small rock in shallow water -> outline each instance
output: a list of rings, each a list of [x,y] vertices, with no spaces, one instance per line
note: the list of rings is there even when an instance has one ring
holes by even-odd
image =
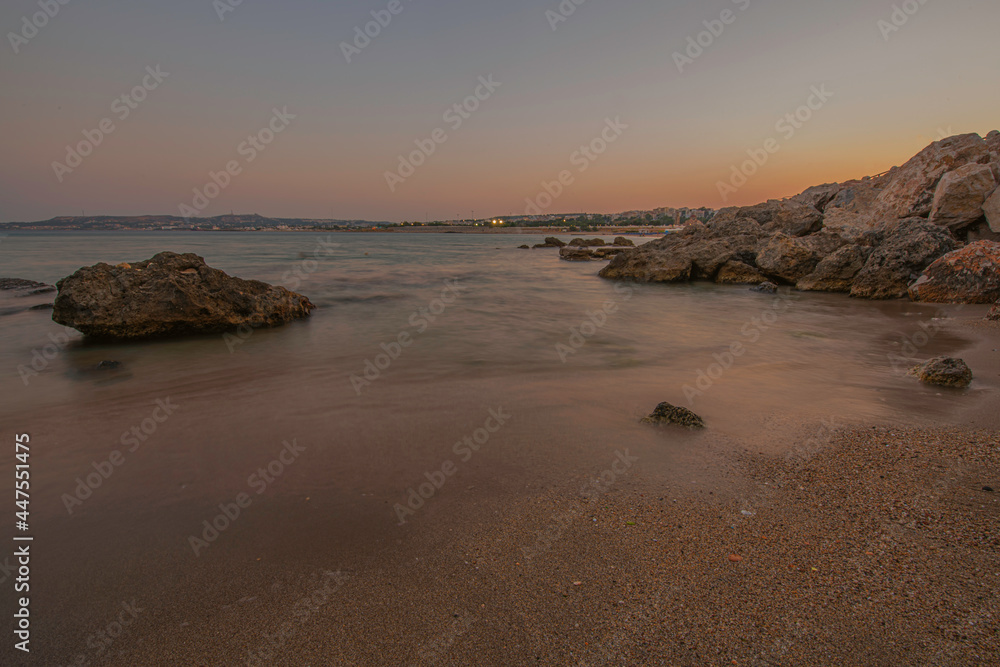
[[[777,284],[768,281],[752,287],[751,286],[750,291],[761,293],[770,294],[774,294],[777,292],[778,286]]]
[[[99,370],[108,370],[120,368],[122,365],[122,363],[118,361],[110,361],[106,360],[101,362],[95,367]]]
[[[705,425],[701,417],[686,408],[674,406],[666,402],[659,404],[651,415],[642,419],[642,423],[659,424],[676,424],[692,428],[704,428]]]
[[[54,306],[51,302],[46,304],[41,304],[31,307],[27,310],[35,311],[46,310],[52,310]]]
[[[964,388],[970,385],[974,376],[963,360],[946,357],[939,357],[912,368],[909,373],[925,383],[937,385]]]

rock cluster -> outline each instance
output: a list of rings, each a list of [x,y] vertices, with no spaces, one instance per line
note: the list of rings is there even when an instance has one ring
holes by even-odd
[[[315,306],[304,296],[262,282],[231,277],[222,271],[207,266],[204,259],[194,254],[163,252],[145,261],[114,266],[103,263],[81,269],[72,275],[59,281],[52,319],[58,323],[74,328],[93,338],[120,340],[225,332],[239,328],[257,328],[278,326],[297,318],[307,317]]]
[[[985,139],[977,134],[955,136],[932,144],[903,165],[873,178],[815,186],[793,197],[752,206],[723,208],[708,223],[691,223],[682,230],[618,255],[601,272],[601,277],[649,282],[682,282],[701,279],[727,284],[758,284],[765,280],[796,286],[800,290],[842,292],[868,299],[910,298],[935,301],[990,302],[996,300],[996,243],[1000,238],[1000,132],[991,132]]]
[[[559,239],[555,237],[546,237],[543,243],[534,245],[533,248],[561,248],[566,246],[567,244]]]

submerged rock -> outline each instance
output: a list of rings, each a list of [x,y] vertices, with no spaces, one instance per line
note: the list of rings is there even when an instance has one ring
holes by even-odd
[[[530,249],[530,246],[526,244],[520,246],[518,246],[518,249]]]
[[[14,291],[16,296],[29,296],[38,294],[54,292],[56,289],[54,286],[32,280],[16,278],[0,278],[0,291]]]
[[[306,297],[259,281],[239,279],[206,265],[204,259],[194,254],[163,252],[146,261],[114,266],[103,263],[83,268],[57,283],[59,293],[55,301],[53,316],[55,322],[77,329],[88,337],[118,340],[226,332],[241,327],[261,328],[279,326],[297,318],[306,318],[315,307]]]
[[[973,379],[973,374],[963,360],[946,357],[937,357],[912,368],[909,373],[925,383],[930,384],[962,388],[968,387]]]
[[[909,289],[911,300],[924,302],[986,304],[996,302],[1000,297],[1000,243],[989,241],[978,241],[942,256],[930,265]]]
[[[690,428],[705,428],[702,418],[687,408],[674,406],[666,402],[662,402],[656,407],[651,415],[642,419],[641,423],[658,424],[676,424]]]
[[[778,285],[774,283],[769,281],[765,281],[755,286],[750,288],[750,291],[767,294],[776,294],[778,289]]]
[[[575,238],[570,241],[568,245],[574,247],[600,247],[606,245],[603,239],[597,238],[587,239],[579,238]]]
[[[546,237],[543,243],[534,245],[533,248],[561,248],[566,246],[567,244],[555,237]]]

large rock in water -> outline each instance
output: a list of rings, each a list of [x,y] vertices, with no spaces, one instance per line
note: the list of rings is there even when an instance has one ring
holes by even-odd
[[[1000,243],[988,241],[978,241],[941,257],[931,264],[908,290],[912,300],[924,302],[986,304],[993,303],[1000,299]]]
[[[968,164],[944,175],[938,185],[935,193],[930,221],[957,231],[963,229],[983,217],[983,207],[986,200],[997,188],[997,183],[990,165],[976,164]]]
[[[207,266],[204,259],[194,254],[163,252],[143,262],[113,266],[103,263],[81,269],[57,283],[59,293],[55,301],[53,320],[95,338],[122,340],[225,332],[241,327],[257,328],[279,326],[294,319],[308,316],[315,307],[306,297],[262,282],[231,277],[222,271]]]
[[[922,218],[912,218],[900,221],[886,230],[885,240],[871,254],[862,269],[855,278],[851,291],[851,296],[872,299],[888,299],[904,297],[908,294],[908,287],[926,267],[939,257],[955,249],[957,243],[947,230]]]

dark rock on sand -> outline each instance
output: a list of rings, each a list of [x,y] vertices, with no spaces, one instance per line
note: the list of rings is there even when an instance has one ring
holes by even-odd
[[[641,423],[658,424],[676,424],[690,428],[704,428],[705,425],[701,417],[686,408],[674,406],[666,402],[659,404],[651,415],[642,419]]]
[[[262,282],[237,278],[206,265],[204,259],[194,254],[163,252],[146,261],[113,266],[103,263],[81,269],[58,282],[59,293],[55,301],[53,321],[77,329],[88,337],[118,340],[226,332],[241,327],[257,328],[279,326],[297,318],[306,318],[315,307],[306,297]]]
[[[995,303],[1000,297],[1000,243],[989,241],[977,241],[943,256],[932,263],[909,289],[910,298],[915,301],[942,303],[959,303],[982,304]]]
[[[973,379],[973,374],[963,360],[946,357],[939,357],[912,368],[908,374],[918,377],[920,381],[929,384],[962,388],[968,387]]]

